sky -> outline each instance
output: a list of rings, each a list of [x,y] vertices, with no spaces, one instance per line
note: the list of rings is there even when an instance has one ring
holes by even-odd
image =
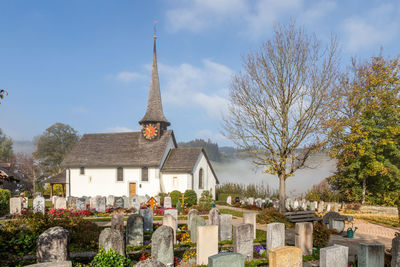
[[[140,129],[138,122],[145,113],[149,88],[153,45],[153,23],[157,20],[157,51],[160,82],[164,112],[178,141],[187,141],[197,138],[210,139],[220,145],[233,145],[223,134],[221,119],[227,107],[230,83],[233,75],[242,69],[242,56],[259,48],[261,44],[271,37],[275,23],[287,24],[291,19],[325,43],[333,33],[339,41],[341,62],[343,68],[350,63],[352,57],[364,60],[379,54],[383,47],[383,56],[393,57],[399,55],[400,31],[400,1],[344,1],[266,0],[212,0],[128,1],[74,0],[68,1],[40,0],[36,1],[0,0],[0,88],[6,89],[9,94],[0,105],[0,128],[15,140],[29,140],[43,133],[45,129],[57,122],[69,124],[81,134],[105,132],[136,131]]]

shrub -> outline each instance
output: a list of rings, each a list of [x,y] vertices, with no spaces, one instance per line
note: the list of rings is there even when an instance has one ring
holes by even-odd
[[[186,190],[184,194],[185,194],[185,206],[189,207],[193,206],[197,204],[197,195],[195,191],[193,190]]]
[[[160,203],[157,203],[159,207],[160,206],[164,204],[164,198],[169,195],[166,193],[161,193],[161,191],[158,195],[160,196]]]
[[[318,222],[314,224],[313,233],[313,245],[318,248],[321,248],[326,247],[329,241],[330,235],[330,233],[326,225],[321,222]]]
[[[124,257],[114,250],[110,250],[106,251],[102,248],[101,247],[98,253],[90,264],[90,266],[94,267],[113,266],[119,266],[123,267],[125,266],[129,266],[131,262],[129,258]]]
[[[199,200],[199,210],[202,211],[207,211],[211,209],[213,201],[211,192],[207,190],[204,190],[201,195],[201,198]]]
[[[180,191],[176,190],[172,191],[170,195],[171,199],[172,206],[175,206],[176,208],[176,205],[179,199],[180,198],[182,197],[182,193]]]
[[[286,228],[288,228],[292,227],[292,223],[278,210],[273,208],[268,208],[263,210],[258,214],[257,215],[257,221],[258,223],[267,224],[277,222],[284,223]]]
[[[11,198],[11,194],[10,190],[6,189],[0,189],[0,216],[3,215],[8,214],[9,212],[9,199]]]

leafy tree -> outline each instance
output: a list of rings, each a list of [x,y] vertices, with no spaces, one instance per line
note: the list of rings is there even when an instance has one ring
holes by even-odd
[[[12,139],[8,137],[3,133],[1,129],[0,130],[0,162],[10,162],[14,154],[13,151],[13,143]]]
[[[55,175],[61,171],[61,163],[65,156],[71,151],[75,144],[79,141],[79,137],[76,130],[74,130],[71,126],[64,124],[60,123],[56,123],[51,126],[45,130],[45,132],[41,135],[37,141],[37,148],[33,155],[35,159],[39,161],[39,166],[43,175],[48,176]]]
[[[337,190],[341,192],[346,200],[353,201],[368,201],[375,204],[398,204],[400,214],[400,145],[400,88],[399,84],[400,76],[400,66],[399,59],[385,59],[381,56],[372,58],[370,62],[359,64],[354,63],[349,75],[343,78],[338,92],[341,96],[341,104],[343,126],[334,136],[331,154],[337,158],[337,171],[334,176],[329,178],[329,183]]]
[[[251,53],[244,59],[244,70],[233,78],[230,90],[230,101],[228,114],[224,119],[225,134],[240,148],[248,152],[253,158],[254,164],[266,166],[266,173],[276,174],[279,181],[280,210],[285,210],[286,188],[286,180],[293,175],[299,169],[304,167],[309,156],[323,146],[328,138],[325,129],[326,123],[330,121],[335,122],[330,118],[333,114],[330,93],[337,79],[336,41],[332,38],[328,47],[321,49],[321,45],[314,35],[310,36],[301,28],[297,28],[293,22],[286,26],[276,26],[272,39],[263,44],[259,51]]]

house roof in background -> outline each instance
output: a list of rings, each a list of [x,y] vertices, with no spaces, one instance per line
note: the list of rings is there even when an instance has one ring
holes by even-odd
[[[66,170],[63,170],[62,172],[53,176],[49,177],[49,178],[44,180],[43,183],[60,184],[66,184]]]
[[[83,135],[81,139],[72,150],[65,158],[61,164],[65,167],[122,167],[126,166],[139,167],[153,167],[160,166],[162,158],[166,149],[169,139],[172,137],[176,147],[175,137],[172,130],[166,130],[159,139],[151,141],[144,139],[141,132],[135,132],[88,134]]]

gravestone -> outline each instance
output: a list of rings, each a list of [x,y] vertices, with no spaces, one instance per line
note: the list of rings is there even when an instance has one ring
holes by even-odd
[[[190,218],[190,229],[189,227],[190,234],[190,238],[194,244],[197,240],[197,228],[200,226],[205,226],[206,224],[205,220],[200,216],[196,215],[192,215]]]
[[[199,211],[198,213],[198,210],[194,209],[190,209],[187,216],[188,218],[187,217],[188,224],[188,228],[190,231],[191,227],[191,217],[194,215],[198,215]]]
[[[96,211],[102,213],[104,213],[106,210],[106,199],[107,198],[99,196],[101,197],[97,197],[95,198],[96,204]]]
[[[256,217],[257,213],[253,212],[243,212],[243,223],[246,224],[248,223],[253,225],[253,239],[257,238],[256,237]]]
[[[143,217],[144,221],[144,231],[153,231],[153,210],[151,209],[140,209],[139,214]]]
[[[113,250],[117,251],[120,255],[125,256],[125,244],[123,236],[120,231],[113,229],[107,228],[102,231],[101,232],[99,238],[99,247],[103,247],[105,251],[112,250]]]
[[[52,203],[53,207],[54,206],[57,198],[59,197],[57,196],[53,196],[51,197]]]
[[[167,266],[173,266],[174,262],[173,238],[173,229],[168,226],[161,226],[155,230],[152,236],[151,241],[151,254],[152,258],[159,261]]]
[[[295,246],[299,248],[303,251],[303,255],[311,255],[313,248],[313,224],[310,222],[301,222],[295,224]]]
[[[392,239],[392,246],[391,255],[392,253],[391,267],[396,267],[400,266],[400,236],[398,236]]]
[[[283,223],[269,223],[271,224],[267,224],[266,243],[266,247],[267,253],[273,248],[285,246],[285,224]]]
[[[233,227],[233,250],[235,253],[239,253],[243,255],[245,257],[245,261],[251,261],[253,258],[253,231],[254,233],[253,227],[255,227],[251,224],[241,224]]]
[[[22,207],[22,203],[21,198],[17,197],[14,197],[9,199],[10,210],[10,214],[17,215],[21,214]]]
[[[226,202],[228,205],[232,205],[232,197],[230,196],[228,196],[226,200]]]
[[[172,206],[171,197],[167,196],[165,197],[164,198],[164,209],[172,208]]]
[[[131,215],[130,215],[127,221],[126,230],[126,241],[127,245],[132,246],[142,246],[143,244],[144,237],[143,224],[143,217],[137,214],[133,214]]]
[[[274,248],[269,251],[269,267],[302,267],[303,263],[302,250],[298,248],[289,246],[285,246],[281,247],[278,247]]]
[[[35,213],[39,213],[39,212],[43,214],[45,213],[45,201],[44,197],[39,196],[39,197],[34,198],[33,203],[33,212]]]
[[[314,203],[314,208],[315,206],[314,210],[318,209],[318,202],[316,201],[312,202]]]
[[[329,202],[327,205],[326,211],[329,212],[331,211],[331,205]]]
[[[67,200],[68,204],[68,208],[69,206],[70,208],[75,210],[76,208],[76,202],[77,198],[75,197],[70,196],[69,198],[68,196],[68,202]]]
[[[219,217],[219,229],[218,227],[219,235],[219,241],[233,240],[232,239],[232,215],[230,214],[221,214]]]
[[[254,198],[253,197],[249,197],[247,200],[247,204],[250,205],[254,205]]]
[[[124,199],[121,197],[115,197],[114,200],[114,209],[118,209],[119,208],[123,209],[124,207]]]
[[[320,267],[348,267],[348,256],[349,248],[345,246],[337,245],[332,246],[323,248],[320,249]]]
[[[244,267],[244,262],[245,260],[243,255],[238,253],[224,252],[226,253],[221,253],[214,255],[210,256],[208,259],[208,267],[227,267],[225,266],[234,267]]]
[[[216,208],[212,208],[209,212],[209,220],[208,225],[219,225],[219,219],[220,213],[218,209]]]
[[[139,261],[136,265],[135,263],[134,267],[165,267],[167,266],[159,261],[152,259],[145,259],[147,260]]]
[[[324,211],[324,205],[323,201],[322,201],[318,203],[317,210],[318,213],[323,213]]]
[[[174,239],[174,245],[176,242],[176,236],[177,224],[177,220],[170,214],[164,214],[162,224],[163,225],[171,227],[173,229]]]
[[[83,198],[77,198],[76,201],[76,209],[79,210],[86,210],[86,202],[85,198],[81,197]]]
[[[383,244],[377,243],[361,243],[360,246],[358,256],[358,267],[384,267],[384,255],[385,247]]]
[[[157,206],[160,206],[161,200],[160,196],[156,196],[154,197],[157,203]]]
[[[139,203],[142,204],[143,204],[147,202],[147,197],[145,196],[140,196],[139,194],[138,198],[139,196]]]
[[[293,209],[295,210],[299,208],[299,203],[296,199],[293,204]]]
[[[60,197],[56,199],[55,205],[55,209],[66,209],[67,207],[67,203],[65,198],[61,197]]]
[[[311,211],[315,211],[316,207],[315,202],[311,202],[310,205],[310,209]]]
[[[308,201],[306,203],[306,210],[311,210],[311,207],[310,209],[311,205],[311,203],[312,202]]]
[[[47,229],[38,237],[37,242],[36,254],[37,262],[55,262],[64,261],[68,260],[69,256],[69,247],[70,243],[69,236],[69,232],[65,229],[59,226],[58,226]]]
[[[97,210],[96,201],[97,195],[96,197],[92,197],[90,198],[90,202],[89,206],[90,204],[90,209],[92,209]]]
[[[23,210],[24,209],[28,209],[28,198],[27,197],[23,197],[22,199],[21,197],[22,205]]]
[[[260,208],[262,207],[263,203],[262,204],[262,199],[261,198],[257,198],[255,201],[257,207]]]
[[[125,209],[129,209],[129,197],[125,196],[122,197],[124,202],[123,203],[123,208]]]
[[[337,203],[335,203],[333,204],[334,208],[334,212],[338,212],[339,210],[339,204]]]
[[[307,203],[305,202],[301,202],[301,206],[304,211],[308,210],[307,209]]]
[[[114,210],[111,214],[111,229],[120,231],[121,233],[123,232],[124,222],[124,214],[122,210]]]
[[[290,199],[286,199],[285,202],[285,209],[288,211],[292,210],[291,209],[290,203]]]
[[[106,202],[106,206],[110,208],[111,207],[113,207],[114,203],[114,197],[113,195],[109,195],[107,198]]]
[[[132,197],[131,202],[132,207],[134,211],[134,213],[139,214],[140,206],[140,204],[139,197],[136,195]]]
[[[339,233],[342,233],[344,231],[345,225],[345,217],[332,217],[329,219],[329,223],[328,228],[331,229],[335,230]]]
[[[70,261],[61,261],[59,262],[50,262],[38,263],[29,265],[25,265],[25,267],[73,267],[72,262]]]
[[[204,265],[208,264],[208,257],[213,255],[218,254],[218,225],[209,225],[207,226],[200,226],[197,228],[197,232],[196,255],[196,265]]]
[[[178,210],[176,209],[166,209],[168,210],[164,210],[164,216],[168,214],[174,217],[176,224],[175,229],[177,229],[178,225]]]
[[[90,203],[91,197],[85,197],[84,195],[86,207],[90,206]]]

